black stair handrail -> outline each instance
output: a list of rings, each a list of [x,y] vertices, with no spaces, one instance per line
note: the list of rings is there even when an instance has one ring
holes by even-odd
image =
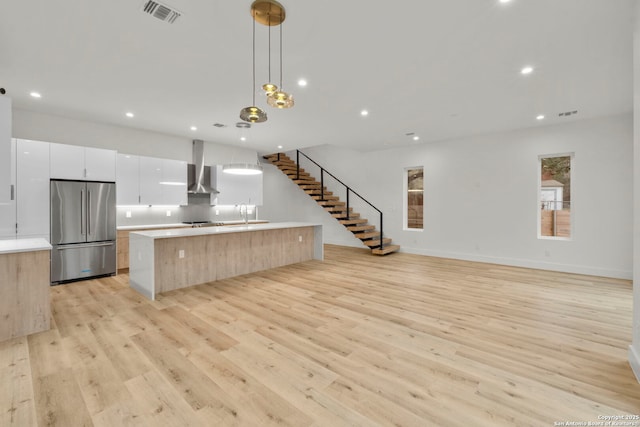
[[[321,185],[320,189],[321,193],[321,201],[325,201],[324,196],[324,174],[326,173],[346,188],[346,206],[347,220],[351,219],[349,210],[350,206],[350,193],[352,193],[370,206],[379,213],[380,219],[380,249],[383,250],[383,212],[366,199],[336,177],[307,155],[299,150],[296,150],[296,179],[299,180],[300,176],[300,155],[302,155],[318,167],[320,168],[321,174]],[[278,162],[280,159],[280,153],[277,154]]]

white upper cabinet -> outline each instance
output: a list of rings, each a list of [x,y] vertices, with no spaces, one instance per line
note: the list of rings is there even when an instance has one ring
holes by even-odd
[[[117,205],[138,205],[140,202],[140,193],[139,176],[140,172],[139,161],[139,157],[134,155],[122,154],[117,154],[117,173],[116,178],[117,200]]]
[[[263,204],[263,174],[253,175],[237,175],[222,173],[222,165],[212,166],[212,186],[220,193],[212,197],[212,204],[221,205],[234,205],[243,204],[259,206]]]
[[[162,162],[162,178],[161,180],[163,205],[185,205],[188,203],[187,180],[187,161],[182,161],[163,159]]]
[[[66,179],[115,182],[116,177],[116,151],[103,149],[63,144],[50,143],[50,167],[52,179]]]
[[[89,147],[85,147],[85,162],[86,174],[85,179],[93,181],[99,181],[116,182],[116,158],[117,152],[113,150],[102,149]]]
[[[11,99],[7,96],[0,95],[0,202],[11,202],[11,163],[12,159],[11,154],[11,139],[12,133],[11,129],[12,123],[12,106]]]
[[[49,240],[50,220],[50,209],[49,182],[50,172],[49,168],[50,146],[47,142],[24,140],[18,139],[16,148],[17,158],[16,166],[17,172],[16,184],[17,188],[17,218],[18,228],[17,232],[18,238],[30,238],[41,237]]]
[[[139,164],[140,165],[139,176],[140,200],[140,204],[145,205],[163,205],[162,186],[160,183],[162,179],[162,159],[141,156]]]
[[[10,181],[11,189],[10,200],[6,202],[0,202],[0,239],[16,238],[16,155],[16,140],[12,138],[10,145],[10,155],[9,159],[10,163]]]
[[[117,205],[187,205],[187,162],[181,161],[123,154],[117,154]]]

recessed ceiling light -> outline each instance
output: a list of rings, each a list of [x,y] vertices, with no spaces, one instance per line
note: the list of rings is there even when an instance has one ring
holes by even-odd
[[[542,120],[546,117],[543,115],[539,115],[535,118],[538,120]]]
[[[278,149],[282,149],[284,147],[282,145],[278,145],[277,147]]]
[[[301,87],[303,87],[307,86],[307,80],[305,79],[299,79],[298,81],[298,85]]]
[[[411,138],[415,141],[417,141],[421,138],[420,137],[416,135]]]
[[[131,112],[127,112],[126,115],[127,117],[132,118],[134,117],[134,114]]]
[[[360,112],[361,116],[368,116],[369,112],[367,110],[363,110]]]
[[[37,92],[33,91],[31,93],[30,91],[30,96],[36,98],[41,98],[41,94]]]
[[[239,139],[242,141],[246,141],[246,137],[243,136]]]
[[[525,75],[529,74],[533,72],[533,67],[529,66],[527,66],[521,69],[521,74]]]
[[[196,131],[198,128],[196,126],[192,126],[189,128],[193,131]]]
[[[507,3],[508,3],[512,0],[500,0],[500,3],[504,3],[502,4]]]

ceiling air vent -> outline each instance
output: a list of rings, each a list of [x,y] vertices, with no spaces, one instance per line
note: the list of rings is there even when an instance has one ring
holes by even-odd
[[[181,13],[174,9],[166,5],[153,0],[149,0],[144,3],[142,10],[146,13],[164,22],[170,23],[174,23],[181,15]]]
[[[562,112],[558,114],[561,117],[566,117],[577,114],[578,112],[579,111],[576,110],[572,111]]]
[[[226,125],[221,123],[214,123],[213,125],[214,127],[221,128],[226,127]]]

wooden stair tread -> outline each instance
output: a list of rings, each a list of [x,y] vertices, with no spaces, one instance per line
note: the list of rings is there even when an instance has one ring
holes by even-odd
[[[346,211],[345,207],[338,206],[335,206],[331,207],[324,207],[325,210],[329,212],[343,212],[346,214],[347,211]],[[350,211],[354,208],[349,208],[349,212]]]
[[[359,218],[359,219],[339,220],[340,224],[345,225],[350,225],[365,224],[369,221],[367,219],[363,218]]]
[[[365,240],[379,238],[381,232],[375,231],[372,232],[368,232],[362,233],[357,234],[356,237],[363,241]]]
[[[372,254],[377,255],[386,255],[397,251],[401,248],[400,247],[399,245],[388,245],[381,248],[383,249],[377,248],[372,250]]]
[[[332,213],[331,217],[338,219],[347,219],[347,215],[346,212],[344,213]],[[350,214],[349,212],[349,219],[353,219],[361,217],[360,216],[360,214],[355,212],[351,212]]]
[[[367,231],[374,230],[375,228],[375,226],[371,225],[357,225],[355,226],[347,226],[346,228],[350,231],[356,233],[362,231]]]
[[[333,200],[317,200],[316,202],[321,206],[344,206],[347,204],[344,202],[340,201],[336,199],[331,199]]]
[[[364,241],[363,242],[365,245],[373,248],[381,246],[380,245],[380,239],[378,238],[376,239],[372,239]],[[383,247],[385,247],[391,243],[392,239],[390,238],[383,238]]]
[[[325,193],[325,200],[339,200],[339,197],[337,196],[330,195],[326,195],[326,191]],[[312,195],[310,196],[313,200],[318,201],[324,200],[318,195]]]

